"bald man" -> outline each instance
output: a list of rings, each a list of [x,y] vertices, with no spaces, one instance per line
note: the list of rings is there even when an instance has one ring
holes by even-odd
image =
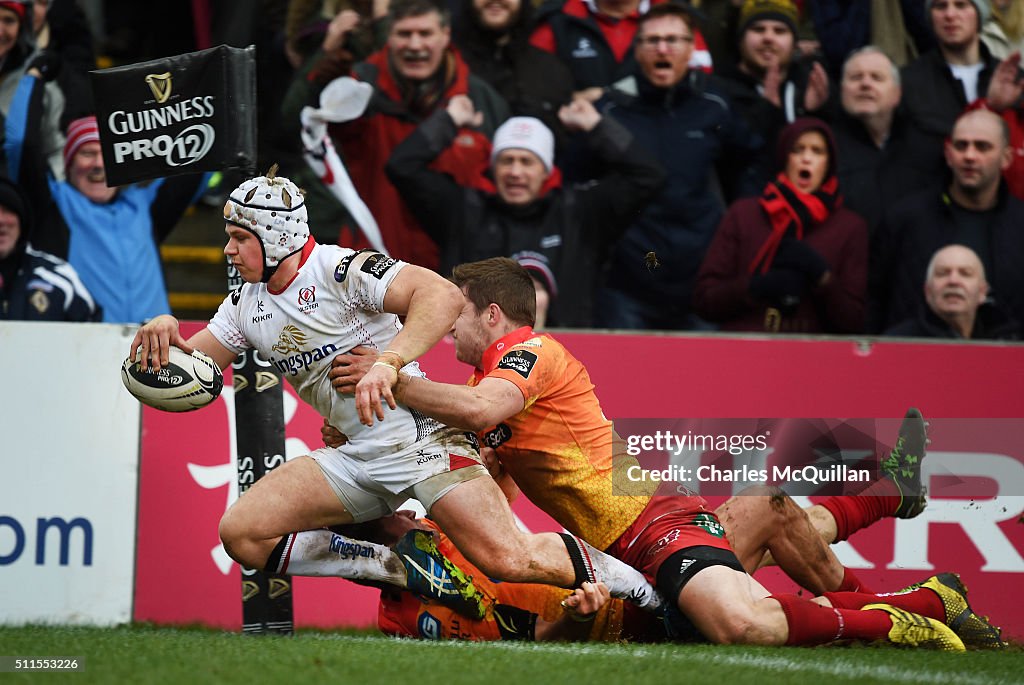
[[[1013,159],[1006,124],[997,114],[986,110],[972,110],[959,116],[944,149],[951,180],[924,189],[889,208],[873,240],[869,265],[869,332],[882,332],[916,315],[921,306],[921,285],[926,279],[927,265],[937,250],[951,244],[963,245],[972,249],[983,264],[989,287],[989,295],[1008,316],[1019,321],[1024,320],[1024,273],[1019,266],[1024,263],[1024,202],[1010,195],[1002,174]]]
[[[926,306],[917,317],[906,320],[886,331],[886,335],[906,337],[924,337],[974,339],[1019,339],[1019,327],[1012,321],[992,302],[986,302],[989,290],[984,267],[976,252],[963,245],[951,244],[936,251],[929,263],[924,284],[924,298]]]

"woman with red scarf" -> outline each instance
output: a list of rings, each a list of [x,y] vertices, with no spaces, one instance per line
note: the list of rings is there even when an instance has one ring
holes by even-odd
[[[798,119],[781,131],[776,149],[780,173],[767,185],[760,198],[738,199],[724,215],[699,271],[694,294],[694,309],[699,315],[728,331],[806,333],[860,333],[864,324],[868,242],[866,222],[854,212],[843,207],[836,174],[836,146],[827,123],[810,117]]]

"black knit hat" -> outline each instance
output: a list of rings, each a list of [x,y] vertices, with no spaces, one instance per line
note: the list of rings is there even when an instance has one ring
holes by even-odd
[[[748,27],[754,22],[760,20],[773,20],[780,21],[786,24],[795,36],[797,32],[797,25],[799,17],[798,9],[792,0],[746,0],[742,4],[738,22],[738,35],[742,36]]]

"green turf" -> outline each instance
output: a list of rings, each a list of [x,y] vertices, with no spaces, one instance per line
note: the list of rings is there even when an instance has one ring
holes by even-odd
[[[33,626],[20,628],[0,627],[0,656],[84,656],[85,672],[49,676],[36,673],[0,674],[1,683],[52,681],[80,683],[154,683],[195,684],[313,683],[415,685],[470,683],[502,684],[509,682],[642,685],[676,683],[726,683],[730,685],[777,683],[813,685],[853,683],[982,685],[1024,682],[1024,653],[1018,648],[1002,652],[951,654],[885,647],[769,648],[674,645],[538,644],[429,642],[390,639],[372,635],[301,631],[294,637],[249,636],[219,631],[138,626],[111,629]]]

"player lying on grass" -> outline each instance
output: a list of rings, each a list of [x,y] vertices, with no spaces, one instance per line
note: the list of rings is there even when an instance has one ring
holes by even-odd
[[[465,303],[453,329],[457,357],[476,368],[468,386],[438,383],[401,373],[394,383],[393,394],[402,403],[448,424],[485,434],[485,444],[495,448],[504,472],[527,497],[569,531],[644,572],[678,613],[677,625],[691,624],[708,640],[719,643],[811,645],[842,639],[881,640],[953,650],[964,650],[963,641],[946,626],[947,611],[936,593],[924,588],[885,597],[855,592],[834,592],[814,601],[793,594],[772,594],[750,576],[732,548],[721,523],[699,495],[659,497],[614,477],[631,463],[604,415],[585,367],[550,335],[533,333],[535,299],[529,274],[512,259],[497,258],[456,266],[451,279],[464,293]],[[926,438],[921,413],[914,411],[905,419],[897,446],[883,465],[887,475],[854,500],[878,499],[874,506],[856,504],[841,512],[854,516],[912,515],[921,496],[920,463]],[[345,389],[353,361],[339,355],[331,372],[336,388]],[[793,550],[769,548],[775,561],[786,571],[803,561],[789,557]],[[361,417],[366,425],[391,420],[380,404]]]
[[[567,598],[565,590],[545,585],[509,583],[497,583],[486,578],[429,519],[416,519],[412,511],[400,511],[396,515],[354,527],[340,527],[348,535],[391,546],[420,530],[435,537],[437,550],[471,580],[487,608],[483,620],[464,616],[451,606],[394,587],[382,586],[377,625],[387,634],[428,639],[498,640],[525,640],[666,641],[676,627],[627,603],[610,598],[603,584],[586,585]],[[755,547],[759,536],[747,529],[773,530],[770,546],[777,548],[781,543],[807,551],[807,569],[802,578],[834,584],[843,576],[842,566],[830,551],[824,555],[819,550],[831,526],[812,527],[807,513],[778,489],[756,487],[722,505],[715,513],[730,512],[723,520],[723,527],[739,558],[749,560],[751,573],[768,551],[768,547]],[[966,599],[966,590],[955,574],[943,573],[920,583],[941,598],[948,622],[970,647],[1000,647],[999,634],[971,611]],[[326,427],[323,434],[328,445],[341,441],[339,432]]]
[[[348,436],[348,443],[338,449],[324,448],[291,460],[257,481],[227,511],[219,524],[220,537],[230,557],[247,567],[305,576],[347,576],[355,551],[376,562],[376,573],[402,586],[413,585],[423,594],[457,594],[461,589],[447,579],[424,575],[429,550],[409,548],[399,558],[391,550],[332,534],[326,526],[369,520],[390,514],[404,501],[415,497],[477,566],[491,577],[523,582],[543,582],[568,588],[602,580],[616,595],[653,608],[661,601],[647,580],[634,569],[570,534],[525,534],[517,528],[505,497],[480,462],[475,436],[395,405],[391,390],[399,371],[422,373],[414,361],[449,331],[463,305],[459,289],[432,271],[398,261],[380,253],[316,244],[309,233],[302,192],[286,178],[275,176],[276,167],[266,175],[247,180],[231,192],[223,210],[226,244],[224,251],[245,283],[224,300],[209,325],[185,341],[174,316],[158,316],[141,327],[132,342],[129,355],[141,354],[141,369],[166,366],[170,344],[189,353],[199,348],[224,369],[243,351],[254,347],[265,361],[279,369],[301,398]],[[381,354],[355,389],[354,397],[335,393],[328,375],[333,351],[369,344]],[[388,424],[365,426],[365,418],[384,398],[393,408]]]

